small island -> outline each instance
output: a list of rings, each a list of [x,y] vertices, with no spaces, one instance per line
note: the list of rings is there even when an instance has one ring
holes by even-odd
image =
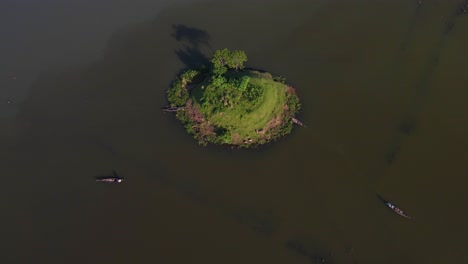
[[[248,59],[244,51],[216,50],[209,64],[203,65],[195,69],[189,69],[180,74],[167,92],[168,101],[170,105],[165,111],[176,112],[176,117],[183,123],[186,130],[202,145],[210,143],[232,146],[245,147],[252,147],[264,144],[277,139],[291,132],[294,123],[301,125],[303,124],[293,117],[299,112],[301,104],[294,88],[286,84],[283,77],[257,70],[245,69],[244,64]]]

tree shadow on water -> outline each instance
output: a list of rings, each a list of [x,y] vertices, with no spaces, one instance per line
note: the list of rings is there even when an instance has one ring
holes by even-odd
[[[199,45],[205,45],[209,47],[209,42],[211,38],[209,34],[204,30],[196,28],[185,26],[187,25],[176,24],[172,24],[173,32],[171,36],[175,39],[180,42],[188,42],[192,47],[197,48],[201,46]]]
[[[202,64],[207,64],[209,61],[208,57],[199,50],[199,49],[187,46],[183,46],[185,47],[175,50],[175,52],[177,56],[180,60],[186,67],[187,68],[193,68],[198,66]]]
[[[400,124],[399,129],[403,134],[408,135],[412,134],[412,133],[415,129],[415,122],[411,120],[405,120]]]
[[[183,48],[176,49],[175,52],[177,56],[184,65],[188,68],[192,68],[209,62],[208,58],[203,52],[203,48],[207,49],[212,50],[209,42],[211,38],[209,34],[204,30],[179,24],[172,25],[173,33],[170,35],[177,41],[184,44]]]

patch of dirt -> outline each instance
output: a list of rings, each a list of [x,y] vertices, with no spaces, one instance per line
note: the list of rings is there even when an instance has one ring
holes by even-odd
[[[202,123],[206,122],[204,117],[203,116],[200,112],[198,108],[193,102],[191,99],[189,99],[186,104],[186,108],[188,115],[190,118],[192,120],[197,123]]]
[[[231,136],[232,143],[236,145],[239,145],[243,143],[243,140],[240,134],[236,133],[233,133]]]
[[[280,116],[276,116],[266,124],[263,130],[263,131],[267,131],[275,128],[279,126],[283,123],[283,118]]]
[[[190,98],[186,104],[185,108],[190,119],[195,122],[194,128],[198,131],[200,137],[202,138],[206,138],[209,136],[213,136],[215,135],[214,128],[210,123],[208,123],[201,113],[198,108],[193,102]]]
[[[295,89],[291,86],[286,86],[286,91],[291,94],[293,94],[297,96],[297,93]]]

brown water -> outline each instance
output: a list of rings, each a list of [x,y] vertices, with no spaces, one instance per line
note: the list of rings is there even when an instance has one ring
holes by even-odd
[[[0,263],[321,263],[323,258],[332,263],[468,263],[467,239],[468,199],[465,189],[468,155],[468,33],[468,15],[455,15],[460,0],[393,1],[348,0],[240,1],[195,1],[167,5],[140,1],[138,9],[127,1],[107,6],[95,22],[89,22],[89,13],[76,11],[76,25],[65,40],[88,29],[96,35],[83,33],[89,44],[87,52],[52,38],[45,38],[41,44],[50,49],[41,54],[38,47],[33,51],[13,41],[1,52],[17,63],[14,72],[5,64],[2,69],[2,107],[6,116],[2,121],[0,158],[2,181],[0,192],[1,226]],[[198,147],[172,115],[161,113],[160,108],[165,105],[165,91],[173,78],[183,67],[199,62],[215,48],[245,49],[249,57],[248,65],[284,75],[299,91],[304,107],[300,118],[309,128],[298,128],[284,140],[255,152]],[[122,185],[104,185],[94,182],[94,176],[108,174],[114,169],[127,180]],[[412,216],[413,220],[403,219],[386,208],[376,193],[395,203]],[[62,12],[51,2],[44,2],[49,17]],[[108,39],[103,55],[99,54],[100,41],[111,28],[113,33]],[[35,81],[15,84],[13,75],[21,82],[21,70]],[[37,62],[39,54],[43,63],[48,56],[57,56],[53,63],[43,65]],[[8,104],[5,99],[16,96],[20,98]],[[26,1],[19,9],[32,9]],[[127,15],[119,20],[116,9]],[[90,2],[83,10],[94,10]],[[38,31],[23,29],[25,35]]]

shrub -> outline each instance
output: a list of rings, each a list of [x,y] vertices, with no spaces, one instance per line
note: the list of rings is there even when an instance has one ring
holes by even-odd
[[[172,107],[185,105],[189,97],[189,94],[185,86],[182,82],[180,78],[177,78],[174,82],[172,86],[167,92],[167,96],[168,100]]]
[[[200,71],[196,70],[188,70],[181,74],[182,81],[183,79],[186,83],[190,83],[199,73],[200,75]]]
[[[286,82],[286,78],[282,76],[278,76],[274,75],[276,76],[272,76],[274,81],[277,82],[285,84]]]
[[[239,87],[238,85],[239,90],[244,91],[247,89],[250,79],[250,77],[248,76],[242,76],[240,82]]]

